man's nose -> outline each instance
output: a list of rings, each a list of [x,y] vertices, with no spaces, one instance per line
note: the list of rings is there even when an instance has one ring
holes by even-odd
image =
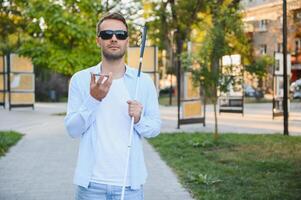
[[[113,36],[111,39],[112,40],[117,41],[116,35],[114,33]]]

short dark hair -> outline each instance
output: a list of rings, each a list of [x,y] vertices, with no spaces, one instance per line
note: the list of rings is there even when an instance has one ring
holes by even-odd
[[[128,30],[128,26],[126,22],[126,20],[123,16],[123,15],[117,12],[112,12],[114,13],[105,13],[98,22],[96,26],[96,34],[98,37],[100,30],[100,26],[103,21],[111,19],[120,21],[125,25],[127,30]]]

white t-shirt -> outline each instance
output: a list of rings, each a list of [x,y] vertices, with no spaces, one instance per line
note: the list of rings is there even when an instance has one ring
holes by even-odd
[[[92,182],[104,184],[122,186],[126,164],[126,158],[131,119],[128,113],[128,107],[127,100],[131,99],[124,83],[124,77],[119,79],[114,79],[108,93],[99,105],[97,109],[96,120],[97,133],[96,152],[97,153],[96,162],[92,174]],[[127,183],[127,187],[129,184],[129,174],[128,172]]]

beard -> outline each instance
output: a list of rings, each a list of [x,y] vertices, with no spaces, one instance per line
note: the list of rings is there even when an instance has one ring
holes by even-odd
[[[108,60],[114,61],[116,60],[120,60],[125,54],[125,49],[123,49],[121,48],[119,52],[113,52],[113,53],[108,51],[105,49],[102,50],[102,55]]]

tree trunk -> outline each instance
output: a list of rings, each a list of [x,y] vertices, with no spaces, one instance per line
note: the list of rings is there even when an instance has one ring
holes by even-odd
[[[218,130],[218,126],[217,109],[217,104],[218,100],[217,93],[218,86],[219,74],[219,58],[215,55],[217,54],[213,54],[212,57],[212,70],[211,68],[213,75],[214,73],[215,81],[213,85],[213,90],[212,88],[213,93],[212,98],[213,96],[214,112],[215,127],[214,130],[214,139],[218,139],[219,135]]]
[[[213,98],[214,108],[214,123],[215,121],[214,130],[214,139],[217,140],[219,136],[218,131],[218,125],[217,110],[217,101],[218,99],[217,100],[216,86],[215,89],[214,93],[215,93]]]

